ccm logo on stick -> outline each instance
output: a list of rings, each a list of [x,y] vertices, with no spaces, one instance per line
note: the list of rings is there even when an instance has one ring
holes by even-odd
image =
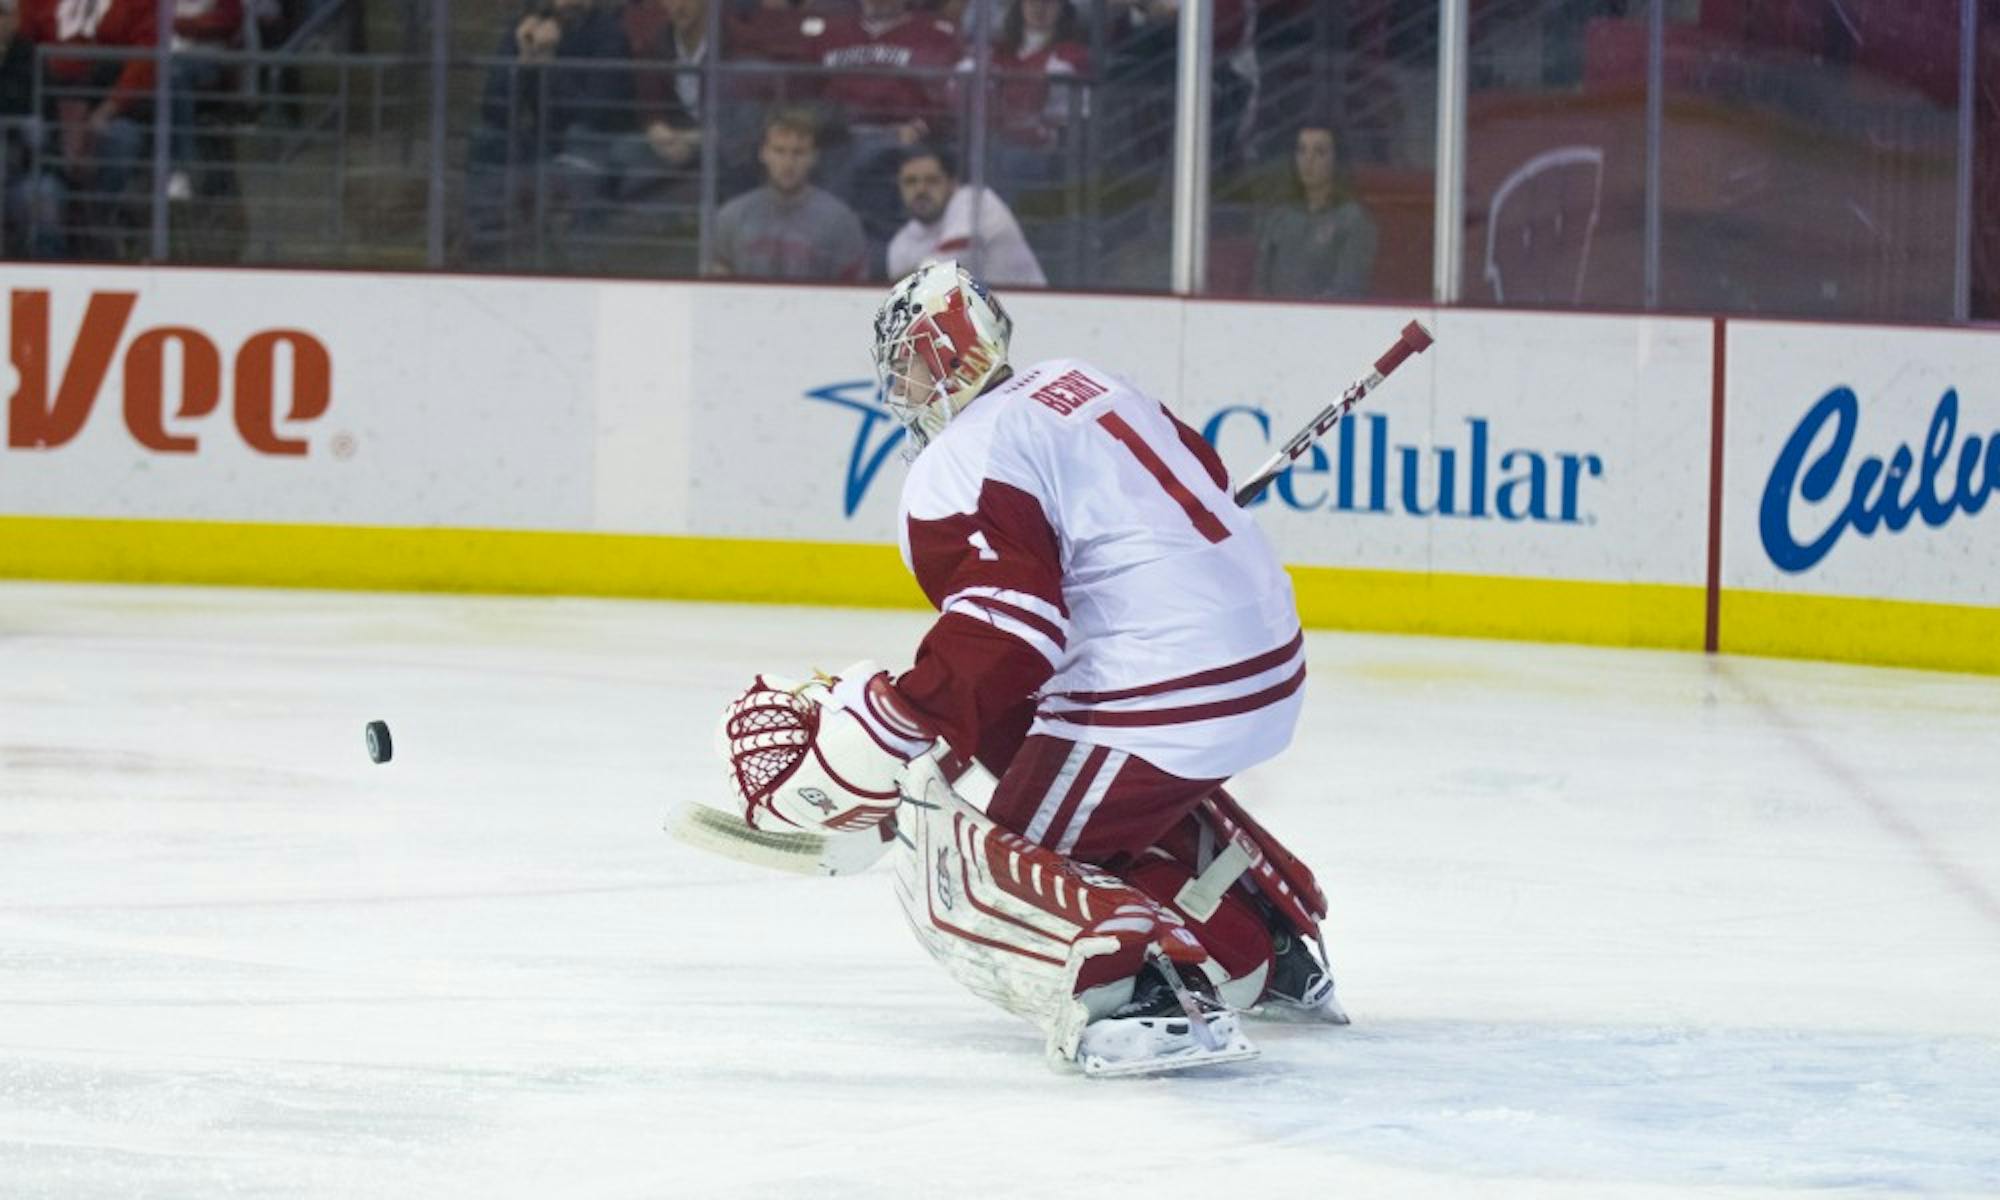
[[[20,449],[53,449],[74,439],[92,410],[125,337],[137,292],[92,292],[74,343],[65,359],[56,360],[51,339],[49,293],[44,290],[14,290],[10,297],[10,356],[19,379],[8,409],[7,446]],[[214,340],[191,326],[167,325],[138,330],[123,351],[123,413],[126,426],[141,445],[161,453],[194,453],[198,444],[195,436],[166,429],[168,346],[178,348],[177,418],[196,419],[216,411],[223,397],[223,355]],[[295,329],[269,329],[255,332],[234,351],[231,373],[234,424],[244,443],[266,455],[304,456],[309,448],[303,439],[280,437],[277,431],[279,363],[288,358],[291,371],[284,419],[294,423],[314,420],[328,411],[331,395],[331,358],[326,346],[311,334]]]

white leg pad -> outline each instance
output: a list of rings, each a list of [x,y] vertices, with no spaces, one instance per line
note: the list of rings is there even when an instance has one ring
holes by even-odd
[[[919,759],[904,780],[907,799],[898,817],[899,843],[895,856],[898,900],[918,940],[947,973],[972,992],[1036,1025],[1047,1035],[1046,1050],[1051,1059],[1074,1062],[1085,1025],[1131,998],[1129,979],[1077,993],[1079,974],[1091,958],[1129,947],[1133,938],[1189,937],[1176,918],[1111,875],[1074,862],[1000,827],[959,798],[928,759]]]

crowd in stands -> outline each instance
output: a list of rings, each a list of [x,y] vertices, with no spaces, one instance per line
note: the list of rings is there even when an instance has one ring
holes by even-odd
[[[476,93],[449,115],[464,166],[450,187],[449,263],[464,266],[836,281],[890,279],[928,259],[952,254],[1007,285],[1155,285],[1165,280],[1091,270],[1075,239],[1093,237],[1092,253],[1132,244],[1151,270],[1165,263],[1179,0],[491,0]],[[0,129],[5,131],[5,256],[131,258],[154,197],[175,205],[204,195],[201,98],[230,88],[232,67],[194,54],[172,57],[168,170],[154,178],[154,58],[69,57],[68,48],[150,49],[161,4],[171,4],[176,51],[271,46],[323,4],[359,14],[367,0],[0,0]],[[1432,86],[1420,65],[1435,55],[1435,0],[1214,0],[1211,164],[1232,225],[1210,247],[1233,264],[1229,286],[1286,298],[1349,298],[1380,294],[1377,245],[1409,230],[1408,213],[1366,204],[1353,183],[1355,159],[1422,171],[1428,160],[1387,149],[1380,120],[1340,129],[1327,113],[1353,114],[1337,73],[1392,61],[1416,65],[1410,96]],[[1625,37],[1640,36],[1634,0],[1473,0],[1474,10],[1541,27],[1543,84],[1586,85],[1584,25],[1609,22]],[[1704,0],[1679,26],[1732,45],[1806,37],[1749,0]],[[1429,116],[1416,104],[1407,123],[1427,140]],[[1982,145],[2000,126],[1981,109]],[[988,88],[975,95],[982,51]]]
[[[1147,164],[1145,208],[1165,197],[1178,0],[527,0],[495,25],[465,137],[463,200],[452,213],[453,257],[471,266],[652,267],[655,273],[833,280],[883,280],[938,255],[966,256],[1001,283],[1039,285],[1051,279],[1036,237],[1077,213],[1077,192],[1117,158]],[[151,49],[159,4],[172,3],[176,51],[272,45],[319,0],[0,0],[0,122],[6,130],[4,253],[10,257],[135,258],[156,187],[175,205],[202,194],[199,99],[230,86],[229,67],[198,55],[173,57],[169,174],[153,179],[154,58],[65,58],[62,48]],[[1246,148],[1256,75],[1255,0],[1221,0],[1216,26],[1218,145]],[[966,166],[973,112],[984,113],[978,186]],[[975,98],[973,62],[982,34],[989,54],[987,94]],[[1092,147],[1079,137],[1095,101],[1102,126]],[[1366,269],[1344,272],[1341,287],[1366,290]],[[1095,90],[1113,76],[1121,88],[1111,105]],[[657,262],[632,263],[633,246],[651,247]],[[704,239],[698,218],[703,204],[715,205]],[[1037,220],[1016,214],[1025,197]]]
[[[151,185],[156,59],[161,4],[171,4],[170,132],[169,171],[159,185],[170,203],[193,201],[202,160],[195,141],[203,119],[201,101],[227,87],[230,70],[200,52],[238,50],[248,43],[275,44],[328,0],[0,0],[0,130],[4,130],[4,222],[0,222],[0,252],[11,258],[129,258],[128,244],[142,219],[133,191],[136,180]],[[122,58],[93,55],[94,51],[126,51]],[[42,50],[38,81],[36,49]]]
[[[958,254],[1005,283],[1048,283],[1034,233],[1015,211],[1025,197],[1054,226],[1121,160],[1147,166],[1145,201],[1165,198],[1179,0],[536,0],[496,38],[469,160],[466,254],[475,265],[517,262],[528,238],[539,256],[553,240],[567,265],[587,267],[636,223],[676,229],[691,243],[692,216],[706,198],[719,205],[701,262],[661,262],[662,272],[841,281],[892,278],[932,256]],[[1366,295],[1374,229],[1337,172],[1331,123],[1320,121],[1313,180],[1301,183],[1298,203],[1275,205],[1264,247],[1284,257],[1271,288],[1299,295]],[[1215,33],[1216,165],[1249,158],[1257,144],[1257,0],[1221,0]],[[1099,99],[1097,141],[1087,148],[1080,136],[1098,89],[1115,81],[1114,104]],[[1334,238],[1306,215],[1328,207],[1337,192],[1340,233]],[[987,94],[973,96],[980,37],[988,48]],[[976,144],[984,151],[976,187],[961,162]],[[1306,279],[1309,263],[1328,267],[1331,277]],[[712,60],[725,68],[705,83],[702,67]],[[971,138],[973,114],[983,116],[982,138]],[[1273,149],[1290,133],[1265,131]],[[1293,240],[1311,253],[1284,255]]]

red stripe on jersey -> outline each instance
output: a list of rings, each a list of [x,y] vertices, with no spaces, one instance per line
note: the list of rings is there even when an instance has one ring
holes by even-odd
[[[1230,490],[1227,472],[1214,448],[1197,432],[1161,405],[1161,412],[1174,426],[1184,447],[1200,462],[1218,489]]]
[[[1066,647],[1066,637],[1062,628],[1040,615],[1008,603],[984,596],[966,596],[961,602],[1006,616],[1030,627],[1043,634],[1059,648]]]
[[[1185,512],[1198,532],[1211,543],[1218,543],[1229,537],[1229,531],[1213,513],[1204,507],[1152,448],[1114,411],[1098,417],[1099,423],[1125,446],[1128,450]]]
[[[965,249],[971,245],[970,237],[962,236],[941,241],[936,248],[936,253],[947,253]]]
[[[1047,657],[1018,634],[1009,632],[968,613],[952,612],[941,617],[919,646],[914,667],[896,681],[897,690],[912,710],[961,754],[984,756],[990,747],[1003,753],[1025,733],[1026,721],[1008,725],[1009,718],[1032,708],[1031,698],[1051,677],[1054,669]],[[987,742],[987,734],[997,729],[1002,735],[997,742]]]
[[[1038,715],[1046,719],[1081,725],[1122,726],[1141,726],[1179,724],[1241,714],[1281,701],[1298,690],[1303,684],[1306,670],[1302,667],[1284,682],[1262,691],[1233,699],[1169,709],[1124,711],[1076,710],[1042,712]]]
[[[1284,646],[1238,663],[1151,684],[1101,692],[1068,692],[1052,694],[1062,699],[1080,703],[1101,703],[1237,681],[1272,669],[1288,661],[1300,651],[1303,645],[1302,631]]]

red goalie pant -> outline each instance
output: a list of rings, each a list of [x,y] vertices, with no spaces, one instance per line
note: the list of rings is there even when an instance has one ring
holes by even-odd
[[[1027,737],[1000,777],[986,813],[995,822],[1072,859],[1109,870],[1163,905],[1174,907],[1175,895],[1199,866],[1163,850],[1163,844],[1188,841],[1167,836],[1224,780],[1190,780],[1166,773],[1145,760],[1117,750],[1040,734]],[[1243,979],[1267,965],[1272,955],[1271,933],[1250,899],[1234,888],[1205,922],[1182,913],[1206,950],[1232,979]]]

